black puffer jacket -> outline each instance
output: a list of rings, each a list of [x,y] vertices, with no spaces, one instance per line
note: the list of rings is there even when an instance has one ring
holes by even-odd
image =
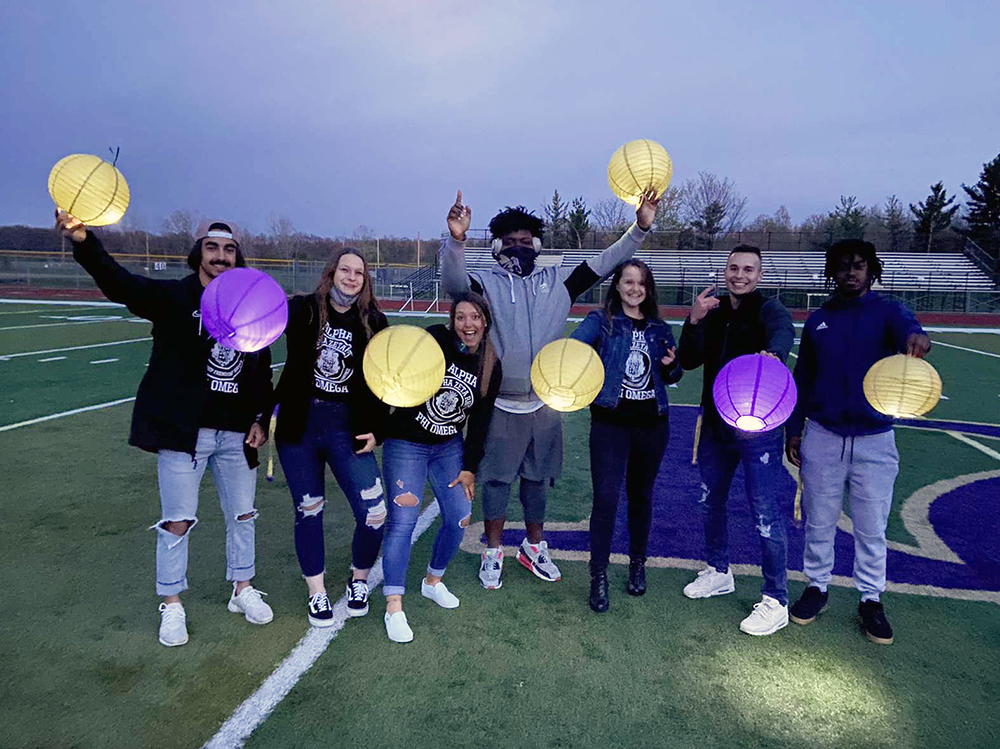
[[[74,258],[93,278],[109,300],[124,304],[133,314],[152,321],[153,346],[147,370],[139,386],[133,411],[129,443],[151,453],[165,449],[194,454],[208,387],[206,364],[214,342],[201,326],[200,303],[203,288],[196,273],[179,280],[156,280],[133,274],[121,266],[106,252],[98,239],[89,230],[84,241],[74,244]],[[269,416],[265,411],[272,395],[270,350],[265,348],[258,352],[247,355],[239,377],[240,393],[232,398],[238,421],[247,433],[256,421],[267,431]],[[256,450],[244,447],[250,467],[257,466]]]

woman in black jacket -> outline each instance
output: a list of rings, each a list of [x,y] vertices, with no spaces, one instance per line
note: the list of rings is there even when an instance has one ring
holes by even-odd
[[[386,512],[379,468],[372,450],[381,439],[388,410],[368,389],[361,370],[363,350],[373,335],[388,326],[373,294],[367,263],[357,250],[345,248],[333,255],[314,293],[291,298],[287,330],[287,360],[275,394],[280,408],[274,443],[295,505],[295,543],[299,562],[309,590],[308,617],[311,625],[321,627],[333,625],[332,612],[325,587],[325,553],[322,521],[324,501],[324,463],[328,464],[351,505],[356,523],[352,547],[352,570],[347,584],[348,614],[361,617],[368,612],[368,576],[381,548]]]

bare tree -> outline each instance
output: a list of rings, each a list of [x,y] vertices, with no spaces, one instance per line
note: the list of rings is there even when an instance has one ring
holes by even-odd
[[[736,189],[735,183],[727,178],[720,178],[710,172],[700,172],[697,178],[687,180],[681,188],[683,209],[682,214],[684,219],[706,236],[711,244],[717,234],[739,230],[745,218],[747,201]]]
[[[786,207],[782,204],[771,217],[761,213],[745,228],[749,231],[762,232],[788,232],[792,230],[792,221]]]
[[[681,217],[683,194],[681,189],[675,186],[667,189],[661,198],[654,219],[654,226],[657,231],[678,231],[684,228],[685,224]]]
[[[271,213],[269,217],[270,235],[271,242],[279,258],[290,259],[294,256],[296,234],[293,223],[287,216]]]
[[[596,202],[593,206],[591,217],[596,227],[602,230],[611,231],[622,231],[628,227],[632,220],[631,206],[618,199],[607,198]]]
[[[193,239],[195,231],[200,219],[198,215],[186,210],[175,210],[171,214],[163,223],[163,233],[182,236],[186,239]]]

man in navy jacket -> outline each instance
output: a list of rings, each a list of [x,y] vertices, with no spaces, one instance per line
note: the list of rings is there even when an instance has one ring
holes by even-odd
[[[864,634],[873,642],[889,645],[894,638],[879,597],[885,586],[887,521],[899,464],[891,417],[875,411],[865,398],[862,380],[876,361],[901,352],[921,359],[930,349],[930,340],[907,307],[871,291],[872,284],[881,278],[882,266],[871,243],[858,240],[842,240],[827,251],[825,276],[835,284],[835,294],[806,320],[794,375],[798,391],[798,405],[786,425],[786,455],[800,469],[803,482],[803,506],[806,517],[804,572],[811,582],[799,600],[791,607],[790,618],[798,624],[808,624],[825,608],[834,560],[834,539],[842,508],[845,483],[849,485],[855,544],[854,581],[861,595],[859,613]]]
[[[153,345],[148,367],[136,394],[129,443],[158,455],[157,468],[162,520],[150,528],[157,530],[156,591],[162,597],[159,642],[168,647],[187,643],[186,615],[179,596],[187,587],[188,533],[197,524],[198,488],[207,466],[218,489],[226,527],[226,579],[234,583],[228,611],[243,614],[253,625],[270,623],[274,614],[250,582],[255,573],[255,500],[257,449],[267,440],[265,411],[272,394],[269,348],[249,354],[230,349],[211,339],[200,323],[200,301],[204,288],[219,274],[245,263],[230,225],[219,222],[205,226],[188,257],[191,274],[181,280],[156,280],[130,273],[105,251],[98,238],[73,216],[57,211],[57,223],[63,234],[73,242],[74,259],[91,275],[108,299],[125,304],[132,313],[153,322]]]

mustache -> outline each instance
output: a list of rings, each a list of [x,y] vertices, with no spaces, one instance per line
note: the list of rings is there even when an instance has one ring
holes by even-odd
[[[230,263],[226,261],[210,261],[210,265],[217,266],[227,267],[231,267],[231,263]]]

